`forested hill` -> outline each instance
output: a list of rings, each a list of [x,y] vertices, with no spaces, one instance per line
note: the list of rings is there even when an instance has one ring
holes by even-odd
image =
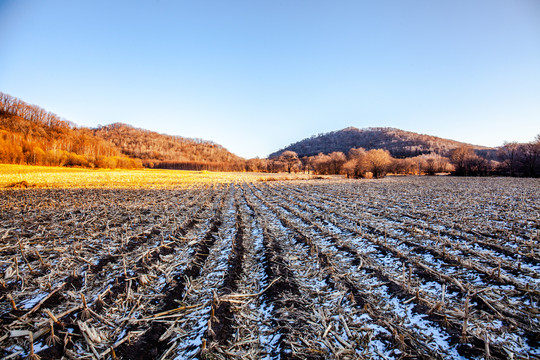
[[[78,126],[62,118],[35,105],[28,104],[20,99],[0,92],[0,163],[91,167],[108,168],[129,168],[146,166],[198,170],[240,170],[243,166],[243,159],[231,153],[221,146],[213,142],[160,134],[151,131],[140,129],[124,124],[117,123],[93,129]]]
[[[269,157],[272,158],[279,156],[283,151],[290,150],[296,152],[300,157],[307,156],[313,156],[320,153],[327,154],[334,152],[342,152],[347,154],[350,149],[355,148],[363,148],[367,150],[374,149],[384,149],[389,151],[392,156],[399,158],[408,157],[412,157],[423,154],[436,153],[444,156],[448,156],[450,151],[466,144],[457,141],[391,128],[383,128],[377,127],[373,128],[361,129],[353,127],[349,127],[344,129],[310,137],[290,145],[285,148],[271,154]],[[486,154],[496,151],[494,149],[480,146],[472,146],[476,151]]]
[[[146,162],[200,162],[231,163],[244,160],[223,147],[210,141],[198,139],[167,135],[143,129],[136,128],[126,124],[120,123],[115,123],[110,125],[100,127],[94,130],[94,134],[99,137],[112,143],[124,154],[131,157],[140,159]]]
[[[74,166],[112,168],[132,168],[141,167],[141,162],[121,155],[117,148],[111,143],[95,136],[90,129],[77,127],[73,124],[60,118],[56,115],[45,111],[37,106],[27,104],[13,97],[0,93],[0,163],[41,165]]]

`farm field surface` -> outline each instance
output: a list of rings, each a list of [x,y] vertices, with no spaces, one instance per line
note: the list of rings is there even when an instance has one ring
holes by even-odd
[[[63,173],[54,182],[17,168],[0,176],[0,291],[0,358],[69,359],[405,359],[540,359],[540,247],[540,180],[534,179],[425,177],[390,177],[378,180],[315,179],[286,181],[257,174],[225,174],[148,171],[124,172],[139,179],[131,182],[119,175],[90,184],[73,174],[83,173],[95,179],[108,172],[76,171]],[[27,188],[6,188],[25,180]]]

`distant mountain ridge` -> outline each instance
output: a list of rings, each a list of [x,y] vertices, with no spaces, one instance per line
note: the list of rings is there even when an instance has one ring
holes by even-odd
[[[470,145],[462,142],[433,136],[416,133],[388,127],[376,127],[361,129],[353,127],[348,127],[343,129],[313,136],[294,143],[269,155],[269,158],[277,157],[283,152],[288,150],[296,152],[300,157],[307,156],[313,156],[320,153],[327,154],[333,152],[342,152],[346,154],[353,148],[363,148],[367,150],[376,149],[384,149],[389,151],[392,156],[397,158],[412,157],[423,154],[436,153],[447,157],[451,150],[455,149],[463,145]],[[482,146],[471,145],[476,152],[490,156],[496,149]]]

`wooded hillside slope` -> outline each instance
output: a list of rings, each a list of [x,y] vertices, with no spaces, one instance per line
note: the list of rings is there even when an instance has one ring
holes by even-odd
[[[196,163],[229,164],[241,162],[243,159],[230,152],[222,146],[212,142],[200,139],[188,138],[163,134],[143,129],[136,128],[126,124],[120,123],[114,123],[114,124],[103,126],[93,130],[94,135],[112,143],[125,155],[140,159],[146,164],[163,167],[165,165]]]
[[[450,152],[459,147],[468,144],[452,140],[386,127],[376,127],[364,129],[360,129],[353,127],[349,127],[344,129],[314,136],[302,140],[292,144],[272,154],[268,157],[273,158],[288,150],[296,152],[300,157],[307,156],[313,156],[320,153],[327,154],[334,152],[340,152],[347,153],[354,148],[362,148],[367,150],[376,149],[388,150],[393,157],[399,158],[412,157],[424,154],[436,153],[445,156],[449,156]],[[485,155],[489,153],[495,153],[495,149],[481,146],[473,146],[474,150]]]
[[[231,153],[221,146],[210,141],[161,134],[120,123],[103,126],[96,129],[81,127],[35,105],[28,104],[20,99],[0,92],[0,162],[15,164],[73,166],[109,168],[139,168],[143,166],[203,170],[237,170],[243,166],[243,159]]]
[[[141,162],[122,155],[114,145],[107,141],[94,135],[90,129],[80,127],[34,105],[30,105],[6,94],[0,93],[0,162],[14,164],[47,165],[116,168],[133,168],[142,167]]]

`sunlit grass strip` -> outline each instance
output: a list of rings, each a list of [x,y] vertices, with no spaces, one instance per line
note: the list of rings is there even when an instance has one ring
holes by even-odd
[[[197,184],[214,183],[228,183],[304,179],[312,178],[314,176],[298,174],[276,174],[219,172],[172,170],[150,169],[133,170],[113,169],[92,169],[57,167],[20,165],[0,164],[0,189],[5,188],[142,188],[163,189],[190,187]]]
[[[174,188],[190,186],[203,183],[226,183],[242,181],[252,182],[267,175],[262,174],[248,173],[230,173],[197,171],[161,170],[154,169],[132,170],[97,170],[73,168],[14,165],[6,165],[0,164],[0,188],[18,187],[23,188],[144,188]]]

